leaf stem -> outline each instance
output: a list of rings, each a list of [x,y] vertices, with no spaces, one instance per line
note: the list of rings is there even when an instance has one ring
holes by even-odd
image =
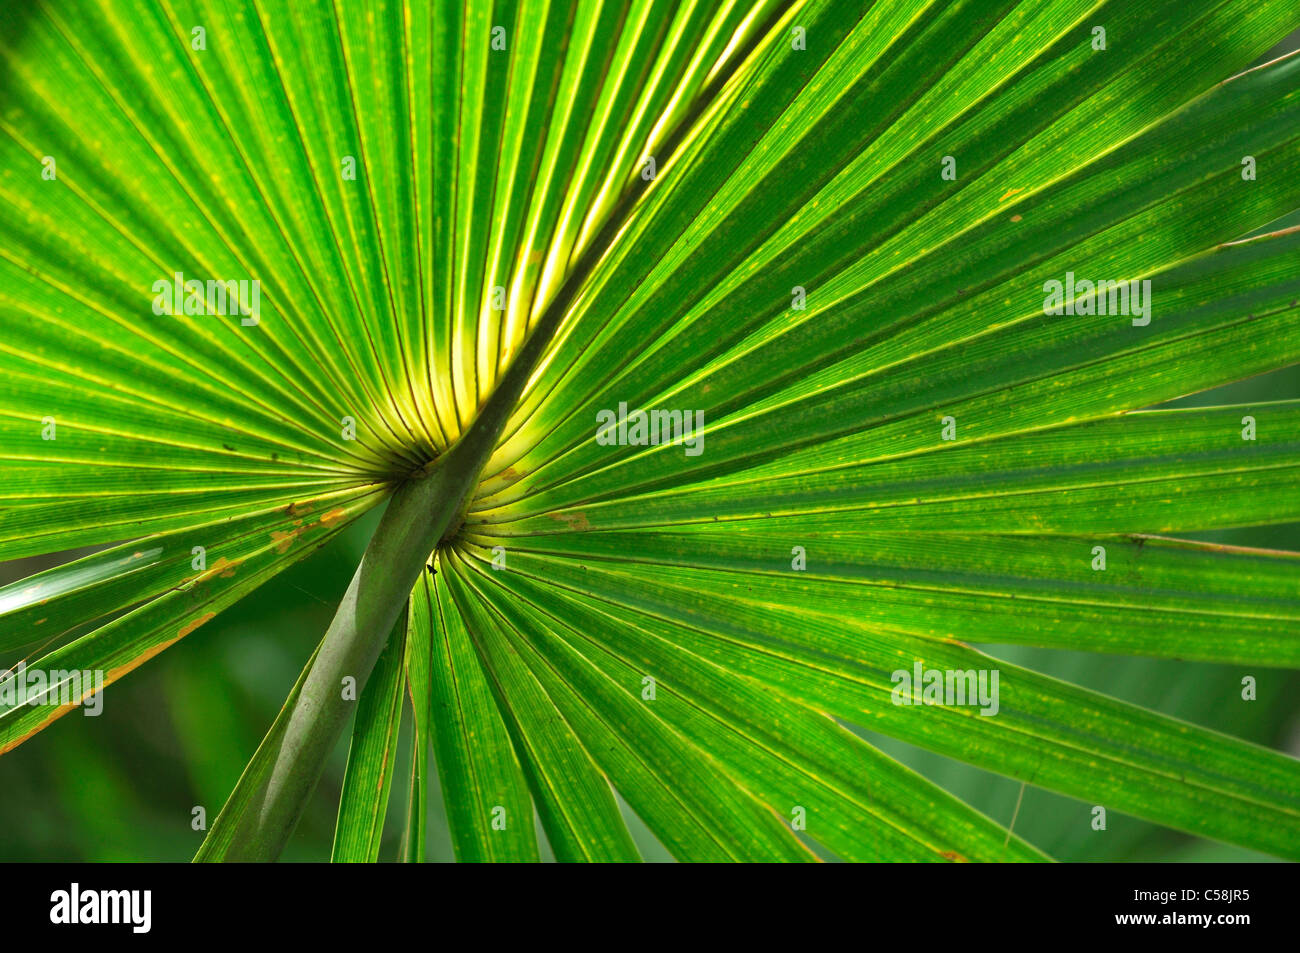
[[[253,861],[276,860],[288,841],[345,726],[417,578],[484,463],[456,445],[427,477],[408,482],[395,492],[365,552],[319,648],[239,782],[195,859]],[[355,678],[355,690],[344,697],[344,678]]]

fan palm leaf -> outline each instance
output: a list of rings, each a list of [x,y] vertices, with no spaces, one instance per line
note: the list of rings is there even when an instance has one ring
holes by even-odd
[[[1300,520],[1300,401],[1192,409],[1150,409],[1164,401],[1300,362],[1300,54],[1246,68],[1299,23],[1289,0],[953,2],[501,0],[497,3],[201,1],[133,5],[93,2],[5,10],[0,88],[0,459],[0,559],[108,546],[0,590],[0,649],[45,670],[98,669],[113,683],[387,502],[383,519],[334,621],[199,852],[200,859],[274,858],[283,846],[341,731],[353,727],[333,859],[376,860],[395,776],[410,778],[403,857],[422,860],[431,753],[460,860],[537,860],[534,811],[558,860],[637,860],[623,804],[680,860],[1037,860],[1043,852],[862,739],[866,728],[1030,784],[1181,830],[1293,859],[1300,856],[1300,761],[996,659],[966,643],[1004,643],[1281,668],[1300,664],[1298,555],[1176,539],[1179,534]],[[898,704],[896,673],[916,668],[999,674],[996,714],[970,706]],[[0,709],[0,753],[28,740],[79,700]],[[1054,314],[1044,292],[1074,280],[1134,282],[1131,310],[1106,314],[1083,287]],[[640,409],[679,413],[678,441],[638,441],[623,429]],[[259,283],[223,315],[205,283],[195,298],[170,291],[191,280]],[[407,710],[417,744],[397,744]]]

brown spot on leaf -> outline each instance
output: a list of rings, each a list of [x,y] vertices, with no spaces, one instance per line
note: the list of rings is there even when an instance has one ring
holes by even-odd
[[[199,575],[195,581],[200,582],[204,581],[216,575],[226,578],[234,576],[240,561],[233,561],[229,560],[224,557],[219,557],[208,569]]]
[[[177,639],[184,637],[215,617],[216,612],[209,612],[197,618],[180,629],[177,636]],[[140,657],[136,663],[137,665],[161,651],[172,643],[168,642],[156,647]]]
[[[342,519],[346,516],[346,510],[341,507],[337,507],[320,516],[320,524],[327,526]]]
[[[271,533],[272,538],[275,542],[276,552],[282,554],[287,552],[293,544],[301,530],[279,531],[278,530]]]
[[[590,526],[589,522],[583,512],[579,511],[574,513],[552,513],[547,515],[552,519],[566,523],[570,529],[580,532],[589,530]]]

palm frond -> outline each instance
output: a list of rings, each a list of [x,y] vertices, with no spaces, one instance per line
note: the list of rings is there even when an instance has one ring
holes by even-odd
[[[275,857],[349,718],[354,721],[333,859],[377,860],[392,792],[405,791],[403,859],[424,860],[431,752],[458,859],[538,860],[540,826],[557,860],[638,860],[628,809],[680,860],[1045,860],[1042,851],[862,739],[864,728],[1024,782],[1202,836],[1300,859],[1300,761],[996,659],[968,641],[1288,668],[1300,665],[1300,556],[1169,538],[1169,534],[1300,521],[1300,400],[1171,411],[1159,403],[1300,362],[1300,53],[1245,68],[1298,24],[1289,0],[958,2],[554,0],[356,5],[275,0],[91,3],[0,12],[0,200],[9,211],[0,225],[0,560],[92,546],[109,547],[0,589],[0,647],[43,669],[101,669],[112,683],[387,502],[386,513],[333,623],[198,853],[205,860]],[[919,668],[998,675],[991,706],[907,704],[895,677]],[[0,708],[0,753],[25,741],[80,702]],[[629,422],[654,410],[675,439],[627,437]],[[1055,314],[1044,299],[1054,281],[1067,289]]]

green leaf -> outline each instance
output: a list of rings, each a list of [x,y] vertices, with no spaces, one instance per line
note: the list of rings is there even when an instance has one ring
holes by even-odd
[[[38,669],[101,671],[111,683],[388,501],[331,625],[195,859],[275,859],[286,843],[349,719],[356,715],[333,857],[377,860],[409,697],[412,741],[402,860],[425,859],[430,744],[458,860],[539,860],[539,826],[557,860],[639,860],[624,807],[681,860],[1044,860],[1042,851],[861,739],[855,727],[1179,830],[1296,859],[1300,761],[991,658],[964,643],[1013,644],[1279,668],[1300,666],[1298,555],[1167,539],[1165,534],[1300,522],[1300,400],[1164,411],[1159,403],[1300,362],[1300,52],[1245,69],[1298,24],[1289,0],[1108,4],[1082,0],[596,2],[565,0],[351,4],[271,0],[88,3],[0,15],[5,78],[0,144],[0,559],[108,547],[0,589],[0,652],[26,652]],[[918,705],[894,686],[915,667],[1001,676],[992,699]],[[0,709],[0,753],[14,747],[84,699]],[[682,414],[675,440],[609,439],[597,425],[655,410]],[[1052,314],[1049,289],[1077,278],[1144,289],[1142,299],[1079,292]],[[345,677],[362,691],[356,705],[338,697]],[[182,278],[204,283],[171,302]]]
[[[530,642],[549,657],[570,659],[570,671],[579,659],[599,670],[609,685],[642,698],[645,708],[700,749],[702,756],[717,759],[715,770],[728,777],[730,786],[747,786],[772,811],[792,821],[798,808],[809,835],[844,859],[877,860],[887,857],[922,860],[961,859],[1007,860],[1041,858],[1041,854],[874,749],[797,700],[751,678],[743,668],[718,666],[680,647],[662,626],[630,623],[625,614],[609,614],[566,593],[540,586],[513,572],[481,575],[499,583],[486,595],[501,612],[520,613]],[[675,828],[656,831],[670,843]],[[629,797],[635,797],[637,788],[628,786]]]
[[[988,440],[943,438],[944,422],[936,418],[911,426],[927,449],[861,463],[835,454],[835,446],[755,470],[751,479],[722,478],[555,509],[545,508],[558,494],[543,493],[504,510],[471,510],[466,530],[487,537],[514,537],[688,524],[705,529],[722,521],[762,519],[765,527],[796,533],[845,528],[860,531],[1119,532],[1125,530],[1153,533],[1290,521],[1300,518],[1300,500],[1276,490],[1294,484],[1300,459],[1300,400],[1250,406],[1145,412]],[[654,451],[662,460],[682,453],[681,448],[665,444]],[[1255,438],[1242,439],[1246,416],[1255,419]]]
[[[500,711],[441,572],[435,577],[424,576],[413,591],[411,627],[432,641],[432,737],[446,811],[457,859],[468,861],[499,860],[538,860],[538,847],[532,824],[532,800]],[[493,827],[493,820],[502,816],[526,822]]]
[[[319,498],[290,500],[284,505],[217,522],[206,522],[128,542],[61,565],[0,588],[0,649],[14,648],[31,642],[57,639],[77,626],[174,592],[203,591],[210,582],[239,577],[246,572],[245,561],[269,553],[285,556],[278,565],[289,565],[356,519],[374,502],[376,496],[347,491]]]
[[[427,855],[426,841],[429,751],[433,723],[431,670],[432,652],[429,626],[416,624],[409,603],[406,620],[404,673],[406,690],[412,713],[412,762],[406,826],[403,837],[403,861],[423,863]],[[416,590],[421,589],[421,583],[417,583]]]
[[[469,598],[455,575],[449,573],[449,588],[460,613],[470,623],[469,631],[526,776],[543,825],[558,861],[618,861],[639,860],[639,856],[623,823],[610,786],[564,719],[555,717],[556,705],[541,679],[532,673],[505,629]],[[505,824],[522,822],[504,812],[493,820]]]
[[[645,583],[697,581],[703,591],[713,591],[721,573],[732,586],[760,587],[765,600],[793,607],[806,604],[856,622],[922,635],[990,643],[1021,643],[1069,649],[1190,658],[1242,664],[1300,667],[1300,563],[1296,554],[1139,536],[1080,537],[841,532],[801,533],[735,524],[728,533],[714,526],[689,535],[657,532],[572,534],[511,541],[510,553],[560,557],[639,576]],[[791,572],[795,539],[807,561],[804,571]]]
[[[751,580],[722,573],[656,572],[642,565],[631,572],[564,559],[517,555],[514,568],[609,606],[608,612],[621,618],[646,616],[668,630],[674,643],[732,670],[739,670],[822,711],[1000,773],[1171,826],[1285,856],[1294,856],[1300,817],[1300,761],[1104,697],[995,660],[957,642],[865,626],[849,612],[801,599],[783,600],[779,588],[755,600]],[[899,704],[894,698],[897,673],[912,673],[915,665],[943,671],[1000,671],[1000,698],[995,717],[984,717],[976,707]]]
[[[149,584],[157,597],[32,661],[28,667],[44,671],[99,671],[106,687],[215,617],[217,613],[331,540],[345,523],[363,513],[369,501],[363,497],[352,501],[327,500],[346,505],[305,507],[299,516],[284,510],[280,516],[284,529],[261,533],[232,547],[232,556],[215,555],[207,570],[193,572],[190,551],[182,545],[180,558],[169,563],[166,572],[174,574],[176,585]],[[0,753],[11,750],[80,703],[82,698],[65,698],[61,691],[57,704],[26,705],[0,709]],[[27,601],[40,593],[24,594],[27,582],[17,584],[19,601],[14,614],[23,620],[20,628],[6,624],[1,644],[16,645],[33,641],[33,630],[26,627],[33,614],[40,616],[41,600]],[[117,553],[110,571],[137,561]],[[138,562],[145,563],[162,557],[152,546]],[[78,593],[75,587],[63,587],[63,598],[74,599]],[[135,580],[128,574],[117,581],[132,586]],[[95,555],[85,561],[98,562]],[[52,602],[61,597],[51,593]],[[62,624],[50,634],[62,631]]]
[[[366,691],[359,697],[340,802],[331,861],[336,862],[373,862],[378,860],[382,833],[397,756],[398,733],[401,721],[403,690],[403,665],[406,649],[406,627],[404,619],[395,630],[389,643],[380,656]]]

